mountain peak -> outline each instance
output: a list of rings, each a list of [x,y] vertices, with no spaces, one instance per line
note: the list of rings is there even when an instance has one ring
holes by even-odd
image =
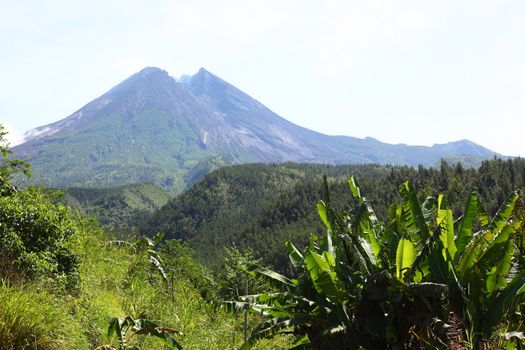
[[[208,73],[206,74],[212,74],[203,67],[201,67],[198,72],[197,74],[204,74]]]
[[[201,67],[198,72],[194,75],[192,77],[192,81],[200,81],[204,80],[208,81],[209,80],[216,81],[220,82],[224,84],[228,84],[226,82],[209,71],[202,67]]]
[[[131,76],[110,90],[109,93],[121,92],[129,90],[135,90],[138,86],[146,84],[150,86],[153,85],[164,86],[167,84],[171,84],[175,82],[175,79],[169,76],[168,72],[159,68],[155,67],[146,67]]]
[[[168,76],[168,75],[167,71],[164,70],[157,67],[153,67],[149,66],[144,68],[134,75],[145,77],[154,74],[160,74],[158,75]]]
[[[173,79],[169,76],[168,72],[162,69],[155,67],[146,67],[144,68],[127,79],[123,82],[130,81],[134,81],[148,79]]]
[[[190,80],[189,84],[194,94],[198,95],[209,94],[215,95],[219,92],[223,91],[229,87],[230,87],[230,84],[201,67],[197,73]]]

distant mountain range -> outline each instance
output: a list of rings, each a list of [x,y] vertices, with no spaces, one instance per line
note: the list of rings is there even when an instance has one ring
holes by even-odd
[[[225,165],[258,162],[301,162],[334,164],[353,163],[371,163],[416,166],[420,164],[430,167],[443,158],[472,163],[498,155],[492,151],[467,140],[435,145],[431,147],[386,144],[372,138],[363,139],[345,136],[328,136],[296,125],[279,116],[251,97],[203,68],[196,74],[177,81],[162,69],[149,67],[135,74],[63,120],[31,130],[26,133],[24,142],[13,149],[17,157],[27,159],[33,166],[33,182],[52,187],[108,187],[133,183],[155,183],[172,192],[180,192],[212,170]]]

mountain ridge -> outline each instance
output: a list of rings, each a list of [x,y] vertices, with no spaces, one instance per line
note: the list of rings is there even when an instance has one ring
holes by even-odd
[[[180,83],[166,71],[156,67],[145,67],[62,120],[36,128],[26,133],[25,142],[13,148],[19,157],[32,163],[36,177],[47,180],[45,185],[56,187],[107,187],[139,182],[152,182],[174,192],[180,192],[188,186],[187,174],[201,174],[227,164],[287,162],[300,162],[333,164],[352,163],[367,163],[432,166],[442,158],[478,157],[483,160],[499,154],[466,140],[429,147],[387,144],[372,138],[361,139],[349,136],[329,136],[297,125],[278,115],[244,92],[203,68]],[[198,166],[199,172],[192,171]]]

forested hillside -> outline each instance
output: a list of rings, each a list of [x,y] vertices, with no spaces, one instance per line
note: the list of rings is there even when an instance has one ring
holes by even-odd
[[[171,195],[158,186],[151,184],[135,184],[103,189],[81,188],[68,188],[63,191],[63,201],[68,205],[77,209],[85,215],[96,217],[99,223],[107,229],[119,233],[123,233],[132,229],[143,223],[154,211],[166,204],[171,197]]]
[[[321,179],[323,174],[327,174],[331,190],[340,194],[334,201],[336,208],[345,209],[353,207],[354,201],[346,190],[348,177],[354,175],[379,217],[386,217],[388,205],[400,200],[397,188],[408,179],[418,191],[421,197],[446,193],[449,202],[458,215],[471,188],[479,188],[480,201],[490,213],[494,213],[511,189],[525,188],[525,161],[521,159],[493,159],[482,163],[479,168],[465,168],[460,164],[450,164],[443,162],[437,168],[363,165],[333,166],[289,163],[272,165],[254,164],[227,167],[214,171],[187,191],[170,201],[141,226],[141,232],[151,236],[158,231],[164,231],[169,239],[175,238],[187,241],[196,252],[200,260],[214,267],[220,262],[224,247],[235,245],[241,249],[250,248],[268,264],[280,270],[288,268],[288,259],[283,247],[285,241],[291,240],[302,246],[307,243],[310,232],[321,234],[324,230],[314,209],[317,201],[322,197]]]

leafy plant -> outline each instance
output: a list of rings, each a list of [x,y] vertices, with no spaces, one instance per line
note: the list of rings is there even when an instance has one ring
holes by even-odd
[[[149,262],[150,262],[152,270],[156,271],[162,278],[168,287],[170,286],[170,282],[167,276],[166,272],[162,263],[162,259],[157,250],[156,251],[156,246],[161,242],[164,236],[164,232],[158,232],[153,238],[144,237],[134,243],[133,247],[136,253],[140,255],[146,255]]]
[[[249,250],[243,253],[241,253],[235,246],[230,248],[225,248],[224,263],[221,270],[219,293],[220,297],[224,299],[238,300],[240,296],[246,294],[246,289],[250,293],[258,293],[264,290],[263,284],[257,279],[243,269],[242,265],[253,264],[260,264],[261,260],[253,258],[253,253]]]
[[[54,204],[49,196],[36,189],[30,188],[15,192],[9,196],[0,196],[0,276],[15,281],[40,277],[47,277],[57,287],[71,291],[78,287],[79,280],[77,259],[70,249],[71,242],[77,232],[76,225],[69,208],[58,204]]]
[[[488,341],[493,341],[506,331],[521,327],[520,316],[516,314],[525,293],[525,276],[520,258],[523,248],[523,212],[518,193],[514,192],[509,195],[494,217],[490,219],[478,203],[476,190],[471,191],[463,216],[456,223],[443,195],[436,199],[429,197],[421,204],[416,193],[408,181],[399,186],[402,202],[391,207],[389,219],[386,224],[380,222],[354,179],[350,177],[348,185],[357,203],[353,212],[339,212],[333,208],[325,177],[325,199],[317,205],[319,215],[328,232],[321,237],[312,236],[308,247],[302,254],[291,242],[287,243],[290,260],[301,272],[296,279],[290,279],[273,271],[256,265],[246,266],[247,270],[267,281],[272,288],[271,292],[243,297],[241,303],[230,302],[225,304],[229,309],[250,308],[252,312],[266,314],[267,320],[260,324],[244,347],[249,348],[260,338],[271,337],[278,333],[294,331],[298,345],[322,349],[392,348],[397,349],[441,343],[445,345],[452,335],[450,329],[455,327],[455,341],[458,345],[463,333],[466,339],[461,344],[477,349]],[[456,316],[453,320],[449,318],[450,313]]]
[[[162,259],[159,253],[155,248],[164,237],[164,233],[158,232],[155,236],[151,238],[147,237],[143,237],[131,243],[127,241],[123,240],[119,240],[111,242],[119,246],[126,245],[131,247],[136,257],[137,263],[143,261],[144,259],[148,261],[152,270],[157,272],[162,278],[165,283],[169,287],[170,283],[163,265],[162,263]],[[131,268],[132,268],[136,265],[132,265]]]
[[[29,175],[29,166],[25,161],[8,157],[11,153],[5,140],[6,133],[0,123],[0,151],[2,155],[0,159],[0,278],[6,278],[12,282],[36,278],[37,276],[50,278],[54,285],[59,288],[71,291],[79,286],[77,259],[69,248],[72,239],[76,232],[76,228],[68,207],[55,203],[52,196],[34,188],[19,190],[13,183],[13,177],[19,173]]]
[[[161,340],[164,344],[170,348],[182,349],[182,346],[170,335],[185,336],[182,332],[172,328],[163,327],[148,319],[144,318],[135,319],[128,315],[126,318],[122,319],[115,317],[111,319],[108,331],[108,337],[117,336],[119,344],[118,350],[140,350],[139,346],[132,346],[128,344],[128,334],[131,332],[129,336],[140,335],[152,336]],[[99,350],[111,348],[108,344],[97,348]]]

